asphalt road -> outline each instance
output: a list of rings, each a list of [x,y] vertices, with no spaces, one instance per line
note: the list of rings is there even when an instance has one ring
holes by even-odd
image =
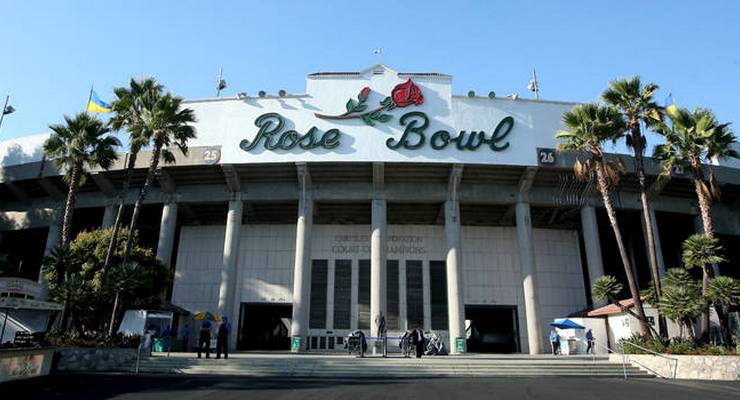
[[[504,378],[405,380],[375,380],[356,382],[349,380],[323,381],[259,379],[236,377],[191,376],[90,374],[86,375],[58,375],[24,381],[0,384],[0,392],[3,398],[36,399],[155,399],[178,400],[203,399],[213,400],[244,399],[269,399],[273,400],[292,399],[423,399],[427,400],[440,399],[545,399],[549,400],[610,399],[629,400],[740,399],[740,382],[674,381],[669,382],[656,379],[636,379],[628,381],[606,378]]]

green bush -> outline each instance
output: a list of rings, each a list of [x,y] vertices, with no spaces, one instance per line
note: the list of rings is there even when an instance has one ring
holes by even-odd
[[[631,338],[620,340],[619,343],[623,353],[628,354],[649,354],[649,352],[635,346],[629,345],[632,344],[637,345],[655,352],[661,353],[666,350],[666,344],[657,338],[649,338],[649,337],[635,334]]]
[[[666,353],[671,354],[691,354],[695,351],[697,347],[697,343],[690,339],[685,339],[677,337],[672,339],[670,343],[666,349]]]
[[[109,338],[105,332],[90,331],[81,333],[76,331],[68,331],[66,332],[53,332],[47,335],[46,339],[51,346],[58,347],[88,347],[92,348],[97,347],[134,348],[138,347],[141,338],[137,336],[125,336],[118,334]]]

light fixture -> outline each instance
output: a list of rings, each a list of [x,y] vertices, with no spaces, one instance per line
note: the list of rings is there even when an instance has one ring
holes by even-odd
[[[247,97],[247,93],[245,92],[238,92],[237,95],[236,95],[238,99],[245,99]]]
[[[514,94],[509,94],[507,97],[511,98],[513,100],[517,100],[518,98],[518,94],[516,93],[512,93]]]
[[[475,92],[474,90],[470,90],[468,93],[468,97],[475,97]]]
[[[490,91],[488,94],[489,99],[493,99],[497,96],[496,95],[495,91]]]
[[[286,92],[286,91],[281,89],[280,91],[279,89],[278,95],[281,97],[285,97],[287,93]]]
[[[266,92],[264,90],[260,90],[258,93],[259,97],[264,97],[266,96]]]

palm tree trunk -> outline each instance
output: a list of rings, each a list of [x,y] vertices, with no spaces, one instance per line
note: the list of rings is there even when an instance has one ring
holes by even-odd
[[[713,226],[711,210],[711,201],[704,189],[704,175],[698,157],[695,156],[690,159],[693,171],[693,180],[702,219],[704,234],[709,237],[713,237]],[[710,272],[707,265],[702,267],[703,272],[702,283],[702,295],[704,303],[704,309],[702,314],[701,329],[701,339],[705,341],[709,341],[710,325],[710,306],[708,301],[706,301],[709,281],[710,277]]]
[[[599,188],[600,193],[612,227],[614,232],[631,295],[640,324],[641,335],[651,336],[650,328],[647,322],[642,304],[630,264],[629,258],[624,244],[614,208],[611,200],[602,159],[596,161],[596,171]]]
[[[642,137],[638,130],[637,136],[633,130],[633,146],[635,156],[636,168],[636,172],[638,179],[643,218],[645,228],[649,258],[656,299],[656,304],[658,304],[662,296],[662,292],[655,241],[655,234],[652,223],[651,212],[647,191],[646,177],[644,167]],[[659,327],[662,336],[667,337],[667,325],[664,316],[659,315]],[[634,139],[635,135],[638,140]],[[638,142],[636,147],[635,142]]]
[[[103,275],[109,267],[117,246],[118,236],[122,222],[122,217],[125,207],[125,200],[129,189],[133,174],[137,153],[129,153],[129,156],[127,166],[127,173],[119,198],[119,205],[115,221],[114,223],[112,235],[107,249],[105,262],[102,271]]]
[[[134,207],[129,227],[129,234],[127,238],[126,249],[124,255],[124,262],[127,262],[131,252],[134,243],[133,238],[140,210],[147,193],[153,182],[158,165],[162,147],[162,143],[155,140],[155,148],[152,154],[145,182],[140,191]]]
[[[68,193],[65,206],[62,229],[61,246],[65,248],[69,245],[71,230],[72,219],[78,190],[82,171],[82,165],[79,161],[74,164],[71,172],[71,176],[68,189]]]

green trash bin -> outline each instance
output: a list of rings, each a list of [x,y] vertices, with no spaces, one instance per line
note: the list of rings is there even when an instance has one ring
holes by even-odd
[[[152,351],[155,352],[165,352],[173,350],[169,348],[169,343],[171,339],[169,338],[155,338],[153,339],[152,340]]]

